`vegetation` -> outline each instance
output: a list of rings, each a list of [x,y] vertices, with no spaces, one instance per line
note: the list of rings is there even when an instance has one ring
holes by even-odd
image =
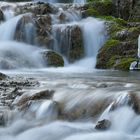
[[[117,16],[114,5],[115,6],[112,2],[112,0],[88,0],[89,4],[87,7],[86,12],[86,16],[91,16],[107,21],[105,22],[108,34],[108,39],[101,49],[99,51],[97,58],[97,63],[96,67],[99,68],[104,68],[106,69],[111,68],[115,69],[128,70],[131,62],[135,60],[136,60],[137,52],[137,39],[140,33],[140,26],[129,26],[129,22],[128,21],[118,17]]]

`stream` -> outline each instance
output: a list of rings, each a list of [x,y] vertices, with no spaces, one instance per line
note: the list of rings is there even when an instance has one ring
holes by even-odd
[[[140,140],[140,94],[140,79],[138,71],[131,71],[127,72],[111,70],[99,70],[95,69],[97,53],[107,39],[107,35],[104,21],[92,17],[82,18],[79,8],[81,5],[85,4],[85,0],[81,1],[77,0],[66,2],[65,0],[59,1],[56,0],[52,1],[48,1],[50,6],[54,11],[48,14],[49,18],[51,18],[51,25],[46,25],[45,32],[53,41],[47,44],[47,49],[34,39],[38,37],[35,22],[39,16],[38,14],[33,16],[32,12],[25,12],[30,6],[33,8],[28,11],[33,11],[38,6],[36,2],[31,3],[11,3],[1,2],[1,8],[4,14],[4,20],[0,24],[0,71],[8,76],[7,78],[0,81],[0,140],[78,140],[76,139],[85,140]],[[64,67],[47,67],[41,53],[47,50],[58,53],[64,59]],[[77,48],[71,55],[73,44],[73,40],[76,40],[77,34],[75,36],[75,32],[80,32],[81,36],[77,36],[79,41],[82,37],[82,43],[83,51],[75,61],[75,52],[77,55]],[[19,27],[19,23],[24,26]],[[64,20],[60,19],[61,15]],[[47,29],[51,27],[51,31]]]

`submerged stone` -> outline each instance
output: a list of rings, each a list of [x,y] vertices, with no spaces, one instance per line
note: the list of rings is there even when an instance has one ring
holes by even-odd
[[[111,122],[109,120],[105,119],[104,120],[98,121],[95,127],[95,129],[100,130],[106,130],[110,128],[111,124]]]

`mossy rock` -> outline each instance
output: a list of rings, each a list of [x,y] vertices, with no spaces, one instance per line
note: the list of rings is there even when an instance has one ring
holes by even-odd
[[[113,8],[114,10],[113,5],[113,3],[109,0],[103,0],[105,1],[99,0],[91,0],[87,1],[90,2],[89,7],[94,9],[98,11],[100,14],[101,15],[112,15],[113,11],[114,12]]]
[[[140,33],[140,27],[132,27],[130,28],[126,28],[118,32],[116,32],[116,35],[115,33],[114,38],[118,39],[122,41],[125,41],[123,40],[128,41],[136,41]]]
[[[64,61],[62,56],[56,52],[52,51],[45,51],[41,53],[43,54],[43,58],[44,59],[47,66],[50,67],[63,67],[64,65]]]
[[[131,58],[123,58],[121,59],[120,59],[118,64],[117,65],[116,64],[114,68],[116,69],[123,70],[129,70],[131,63],[137,59]]]
[[[124,20],[120,18],[116,18],[112,16],[104,16],[100,15],[100,16],[97,17],[99,18],[107,21],[111,21],[118,24],[122,26],[126,26],[127,25],[127,21]]]
[[[122,42],[118,40],[110,39],[108,40],[107,40],[103,47],[99,50],[99,52],[97,56],[97,62],[96,67],[102,69],[115,69],[128,70],[129,67],[127,66],[133,61],[134,61],[137,56],[137,44],[136,44],[133,42]],[[124,69],[123,67],[124,65]]]
[[[85,11],[84,12],[83,17],[93,16],[96,17],[100,15],[98,11],[92,8],[90,8]]]

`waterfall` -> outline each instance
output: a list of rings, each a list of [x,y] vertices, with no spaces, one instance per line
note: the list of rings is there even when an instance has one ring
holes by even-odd
[[[18,15],[20,16],[17,16],[13,18],[8,20],[0,25],[0,40],[2,41],[6,40],[4,41],[9,40],[13,40],[16,28],[16,26],[19,20],[21,19],[22,15]]]
[[[5,11],[4,9],[4,14],[6,21],[0,25],[0,69],[10,69],[29,68],[39,68],[44,66],[44,60],[43,62],[41,55],[40,57],[40,52],[41,52],[40,48],[35,48],[37,47],[33,46],[27,44],[14,41],[14,37],[16,30],[17,25],[19,20],[23,17],[23,15],[13,16],[14,11],[12,11],[8,9],[6,9]],[[29,32],[32,32],[32,30],[28,30],[32,28],[32,25],[28,24],[25,29],[27,31],[25,31],[27,35],[27,41],[30,42],[32,37],[29,36]]]
[[[128,69],[133,70],[138,70],[139,69],[139,65],[140,61],[139,63],[140,55],[140,36],[139,34],[138,41],[138,49],[137,56],[138,60],[133,62],[130,64],[130,68]]]
[[[43,44],[49,49],[58,53],[63,57],[65,64],[68,68],[77,66],[81,68],[94,69],[96,62],[96,56],[100,48],[103,44],[105,40],[106,32],[104,26],[104,21],[99,20],[92,17],[84,19],[83,20],[80,11],[74,5],[56,4],[49,5],[57,11],[46,15],[51,18],[51,25],[50,26],[46,31],[41,29],[37,29],[36,25],[38,19],[37,17],[33,18],[32,14],[24,13],[26,14],[14,16],[15,10],[11,8],[4,9],[4,16],[6,21],[0,25],[0,41],[15,41],[15,38],[19,42],[25,43],[29,44],[33,44],[37,45],[43,42],[38,43],[37,39],[39,38],[40,40],[45,39],[46,34],[46,41],[50,39],[50,44]],[[44,62],[39,58],[43,57],[37,57],[42,67],[46,66]],[[18,68],[22,65],[17,64],[14,59],[14,63],[11,64],[16,64],[19,66],[9,66],[9,68],[13,67],[14,68]],[[86,1],[77,1],[77,0],[73,3],[82,3]],[[63,1],[50,1],[55,3],[58,2],[65,2]],[[40,52],[39,46],[34,48],[38,48],[38,52]],[[41,33],[38,37],[38,30]],[[3,60],[1,56],[2,64],[3,66]],[[32,61],[28,63],[33,62],[33,59],[29,59]],[[7,55],[3,55],[5,59]],[[18,21],[21,25],[19,27]],[[8,59],[6,63],[10,62]],[[30,54],[27,52],[28,56]],[[23,67],[28,67],[24,65]],[[40,25],[37,25],[42,28]],[[14,42],[11,46],[13,46]],[[4,49],[2,46],[2,50]],[[44,51],[44,49],[41,50]],[[16,51],[19,52],[19,50]],[[34,65],[33,66],[38,67]]]
[[[140,58],[140,36],[139,34],[138,41],[138,58]]]

